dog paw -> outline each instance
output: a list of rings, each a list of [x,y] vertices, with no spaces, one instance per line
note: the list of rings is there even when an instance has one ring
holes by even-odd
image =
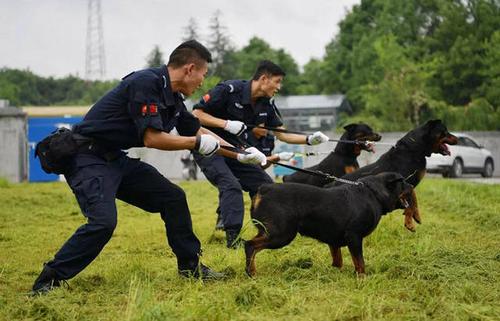
[[[254,278],[256,273],[255,270],[251,270],[250,268],[246,268],[245,271],[248,277],[253,278]]]
[[[366,277],[366,273],[363,272],[363,273],[356,272],[357,279],[362,280],[366,278],[367,276]]]
[[[419,213],[417,212],[415,212],[413,216],[414,221],[418,223],[419,224],[421,224],[421,218]]]
[[[412,232],[416,232],[416,228],[414,224],[405,224],[406,229]]]

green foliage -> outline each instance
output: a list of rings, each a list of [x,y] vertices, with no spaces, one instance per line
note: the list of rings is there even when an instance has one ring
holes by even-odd
[[[227,27],[224,26],[221,20],[222,16],[222,12],[218,10],[215,11],[210,20],[210,31],[208,43],[208,48],[212,55],[211,74],[218,77],[225,78],[228,72],[233,71],[230,69],[228,70],[226,65],[228,64],[229,56],[232,53],[234,49],[229,36],[227,33]]]
[[[405,130],[439,114],[432,114],[434,110],[444,111],[436,105],[446,105],[447,115],[453,114],[454,124],[462,124],[457,129],[474,129],[495,130],[499,122],[491,121],[479,124],[467,122],[465,118],[466,111],[475,99],[484,98],[494,110],[498,109],[500,98],[500,70],[500,52],[498,31],[500,27],[500,2],[485,0],[452,1],[446,0],[413,0],[409,1],[387,0],[366,0],[355,6],[339,24],[340,32],[326,47],[326,54],[323,61],[312,61],[309,70],[305,69],[304,76],[308,84],[298,88],[309,93],[316,87],[319,93],[345,92],[359,118],[377,118],[383,125],[382,130]],[[317,77],[310,75],[312,70]],[[456,113],[455,108],[463,110]]]
[[[177,275],[175,257],[166,243],[164,226],[158,214],[150,214],[118,201],[119,223],[112,238],[98,258],[64,287],[45,296],[32,298],[26,295],[42,267],[43,262],[50,259],[67,238],[86,220],[81,214],[74,196],[65,183],[11,184],[0,188],[0,320],[65,320],[209,320],[302,320],[498,320],[500,316],[500,268],[499,214],[500,185],[483,185],[440,179],[426,178],[416,189],[423,221],[414,234],[405,230],[400,210],[385,216],[375,231],[364,240],[364,252],[367,269],[367,278],[356,279],[348,250],[343,248],[344,267],[340,270],[332,267],[328,246],[300,235],[287,247],[277,250],[264,250],[257,255],[257,276],[252,280],[245,275],[243,250],[227,250],[222,242],[210,241],[223,238],[222,232],[214,232],[217,191],[207,182],[184,182],[180,184],[186,192],[193,220],[193,226],[203,245],[203,262],[216,269],[227,267],[237,272],[228,280],[221,282],[207,282],[184,280]],[[257,231],[248,222],[248,210],[244,239],[252,238]],[[245,197],[247,211],[250,201]]]
[[[33,105],[89,105],[95,102],[105,93],[111,89],[116,85],[117,81],[86,81],[75,76],[70,75],[63,78],[56,79],[52,77],[45,78],[38,76],[27,70],[21,70],[4,68],[0,70],[0,98],[5,98],[10,100],[12,105],[18,106]]]
[[[164,57],[163,59],[163,54],[158,45],[155,45],[153,49],[148,56],[147,60],[147,64],[146,67],[158,67],[164,64],[165,64]]]
[[[500,130],[500,114],[499,110],[495,110],[487,100],[483,98],[473,100],[466,108],[460,107],[450,106],[443,103],[439,104],[436,104],[432,107],[434,115],[441,119],[451,128],[463,130]]]
[[[286,52],[282,49],[274,49],[265,41],[257,37],[250,38],[250,40],[248,45],[239,50],[231,54],[231,61],[235,62],[234,74],[232,79],[251,79],[259,62],[263,60],[270,60],[277,64],[285,70],[286,74],[281,92],[284,95],[288,95],[296,92],[296,89],[300,83],[298,66],[293,58]]]
[[[194,40],[198,40],[199,39],[198,26],[197,21],[192,17],[191,17],[186,27],[184,27],[184,36],[182,37],[182,41]]]
[[[193,95],[189,97],[192,100],[196,102],[205,94],[211,89],[217,85],[221,80],[219,77],[215,76],[208,76],[204,81],[201,87],[196,90],[193,94]]]
[[[499,128],[500,88],[500,1],[493,0],[363,0],[351,10],[339,24],[339,32],[325,47],[325,55],[320,59],[313,59],[306,64],[301,72],[293,57],[282,48],[275,48],[264,40],[254,36],[243,48],[235,48],[222,21],[220,11],[216,11],[210,19],[208,45],[214,58],[209,77],[192,98],[196,100],[220,80],[251,78],[259,61],[267,59],[279,64],[287,72],[281,95],[346,93],[355,114],[341,121],[363,120],[381,130],[406,130],[421,124],[430,118],[443,118],[454,130],[495,130]],[[115,85],[116,81],[100,82],[96,81],[88,82],[71,75],[60,79],[38,77],[29,70],[0,69],[0,98],[7,98],[15,105],[40,105],[91,104]],[[196,21],[192,17],[184,31],[184,40],[199,37]],[[157,46],[152,53],[149,65],[160,65],[163,59]]]

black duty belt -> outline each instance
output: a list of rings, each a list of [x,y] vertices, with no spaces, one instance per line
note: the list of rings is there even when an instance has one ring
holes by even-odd
[[[109,162],[115,160],[121,156],[124,152],[120,150],[115,149],[111,149],[98,142],[93,139],[78,134],[74,135],[77,136],[73,138],[78,142],[78,146],[77,153],[84,154],[89,154],[97,156],[102,158]]]

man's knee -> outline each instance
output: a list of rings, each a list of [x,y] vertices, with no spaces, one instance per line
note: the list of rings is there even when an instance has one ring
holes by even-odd
[[[107,217],[109,218],[100,219],[97,221],[92,221],[87,224],[87,229],[100,234],[104,237],[110,238],[112,235],[117,226],[117,221],[116,217]]]
[[[169,188],[164,192],[168,194],[168,199],[172,200],[170,201],[175,201],[182,202],[186,201],[186,195],[183,189],[178,186],[174,185],[173,188]]]
[[[232,179],[224,179],[217,182],[217,188],[222,192],[235,192],[242,193],[242,187],[241,185],[236,178]]]

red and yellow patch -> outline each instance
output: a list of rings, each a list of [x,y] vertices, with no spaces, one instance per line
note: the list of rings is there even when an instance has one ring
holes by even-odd
[[[203,99],[206,104],[210,99],[211,98],[209,94],[208,93],[204,95],[203,98]]]
[[[146,116],[148,114],[153,115],[157,115],[158,113],[158,108],[156,104],[148,104],[150,105],[145,104],[141,106],[141,112],[143,116]]]

